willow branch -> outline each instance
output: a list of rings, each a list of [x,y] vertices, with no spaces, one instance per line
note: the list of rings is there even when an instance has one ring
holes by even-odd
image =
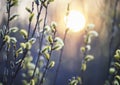
[[[59,72],[62,60],[63,53],[64,49],[64,45],[60,52],[59,60],[57,61],[59,61],[58,64],[55,75],[55,76],[54,80],[55,78],[54,83],[53,85],[56,85],[57,79]],[[65,46],[65,41],[67,34],[69,30],[68,27],[65,31],[64,37],[63,40]]]
[[[46,23],[47,16],[47,12],[48,6],[47,4],[46,11],[44,21],[43,29],[41,39],[39,36],[39,45],[40,43],[39,47],[39,51],[36,64],[35,63],[35,67],[32,77],[33,79],[35,74],[40,58],[41,54],[42,56],[41,51],[43,42],[44,36],[44,30],[45,32],[44,28]]]
[[[108,72],[110,67],[111,67],[111,63],[113,58],[113,52],[114,54],[112,46],[114,37],[113,35],[114,31],[114,28],[116,24],[116,20],[117,12],[117,8],[119,0],[116,0],[115,2],[114,9],[114,13],[112,25],[111,35],[110,39],[109,48],[109,55],[108,68],[109,66],[108,70]],[[110,82],[111,82],[112,77],[109,76],[109,78]],[[109,71],[108,73],[108,75],[109,75]]]
[[[29,38],[31,26],[32,21],[29,20],[29,24],[28,31],[28,40]],[[34,2],[32,2],[32,11],[31,15],[33,13],[34,9]]]
[[[116,0],[114,8],[114,13],[112,25],[112,29],[110,34],[111,34],[109,46],[109,66],[110,68],[110,64],[112,60],[113,53],[112,46],[113,42],[112,42],[114,38],[113,34],[114,32],[114,28],[116,24],[116,19],[117,9],[118,1],[120,0]]]
[[[39,25],[39,20],[41,12],[42,12],[43,4],[41,3],[39,12],[38,13],[36,23],[31,37],[33,37],[36,31],[37,27],[38,23]]]

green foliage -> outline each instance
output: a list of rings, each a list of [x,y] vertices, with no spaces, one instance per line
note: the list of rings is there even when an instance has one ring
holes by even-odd
[[[23,49],[21,48],[19,48],[16,52],[16,54],[23,53]]]
[[[28,13],[32,14],[32,12],[28,7],[24,8],[27,9],[25,10],[29,12]]]
[[[34,44],[36,42],[36,38],[32,38],[29,40],[27,41],[31,44]]]
[[[83,72],[87,70],[87,63],[93,60],[94,58],[94,56],[90,54],[87,53],[91,50],[91,45],[90,44],[92,43],[92,39],[93,37],[97,37],[98,35],[98,34],[93,28],[96,26],[93,24],[89,24],[86,30],[85,31],[86,35],[85,33],[84,42],[84,46],[81,47],[80,50],[83,54],[83,56],[81,66],[81,75],[80,76],[82,77],[76,77],[78,78],[72,77],[74,78],[70,79],[69,85],[82,85],[83,81],[83,75],[84,77]],[[112,74],[114,70],[112,68],[111,70]]]
[[[48,0],[48,2],[54,2],[54,0]]]
[[[51,45],[53,43],[53,39],[52,36],[48,36],[48,41]]]
[[[30,79],[32,76],[35,68],[35,64],[33,62],[32,64],[33,58],[30,54],[30,50],[24,60],[23,67],[23,68],[25,72],[22,73],[23,78],[27,79],[22,81],[24,85],[28,84],[33,85],[35,85],[36,81],[37,83],[36,78],[32,79]],[[39,68],[37,66],[37,69],[35,73],[36,76],[40,74]]]
[[[11,42],[15,44],[16,42],[17,44],[17,39],[15,37],[11,37],[10,40]]]
[[[9,21],[13,21],[12,20],[17,18],[18,14],[15,14],[11,16],[9,20]]]
[[[91,50],[91,45],[90,44],[92,43],[92,39],[93,37],[97,37],[98,35],[98,33],[92,28],[94,28],[94,24],[89,24],[85,32],[86,32],[84,39],[84,42],[85,46],[82,46],[80,49],[83,54],[83,58],[82,63],[81,70],[84,71],[87,69],[87,64],[88,62],[93,60],[94,58],[94,56],[86,53]]]
[[[85,71],[87,68],[86,62],[84,62],[83,64],[82,62],[81,69],[83,71]]]
[[[26,48],[26,44],[24,43],[20,43],[20,45],[24,50]]]
[[[119,48],[116,52],[116,55],[115,53],[114,57],[118,62],[120,59],[120,52]]]
[[[56,32],[56,26],[57,26],[55,22],[53,22],[49,25],[51,26],[47,25],[45,26],[42,32],[45,37],[46,38],[44,38],[46,42],[45,41],[46,45],[44,46],[43,47],[41,51],[40,49],[40,51],[44,57],[47,62],[46,66],[45,67],[45,71],[43,72],[43,76],[42,74],[40,85],[41,84],[44,82],[45,76],[47,72],[49,69],[54,67],[55,65],[55,61],[51,60],[52,55],[51,57],[53,51],[57,51],[61,49],[62,49],[62,48],[64,45],[63,40],[60,38],[55,36]]]
[[[21,29],[20,32],[20,34],[24,37],[22,38],[27,39],[28,35],[27,31],[25,29]]]
[[[15,33],[20,29],[17,27],[13,27],[9,29],[9,32],[12,33],[12,32]]]
[[[35,16],[34,11],[34,6],[33,4],[32,9],[27,7],[25,8],[29,15],[28,22],[29,20],[28,26],[29,24],[28,30],[24,29],[21,29],[17,27],[9,27],[11,26],[10,23],[11,21],[18,17],[18,14],[12,14],[11,12],[11,8],[16,6],[18,4],[18,0],[6,0],[7,12],[8,18],[7,25],[1,30],[0,28],[0,34],[2,42],[2,44],[1,49],[5,51],[6,55],[12,60],[7,60],[9,63],[5,67],[7,68],[7,72],[11,72],[12,76],[10,75],[11,81],[13,77],[13,82],[10,81],[11,85],[12,85],[17,75],[19,70],[21,70],[23,79],[22,81],[23,85],[35,85],[39,82],[42,81],[40,84],[41,85],[43,84],[43,81],[46,78],[46,75],[49,69],[53,68],[55,65],[56,64],[54,60],[52,60],[52,52],[54,51],[58,51],[62,49],[64,45],[64,43],[62,39],[60,37],[56,36],[57,29],[57,25],[56,22],[51,22],[51,24],[49,25],[47,25],[46,20],[46,15],[45,18],[40,19],[42,12],[41,13],[42,8],[45,8],[47,12],[48,5],[53,2],[55,1],[53,0],[34,0],[35,4],[38,8],[38,14],[39,15]],[[84,42],[85,46],[81,47],[81,51],[83,54],[82,66],[81,67],[82,72],[86,71],[88,62],[93,60],[94,58],[94,56],[90,54],[87,54],[87,52],[91,50],[91,46],[90,45],[92,42],[92,38],[98,36],[98,34],[97,32],[93,30],[94,25],[92,24],[91,24],[87,27]],[[37,55],[38,55],[37,62],[33,63],[33,58],[30,53],[32,47],[36,42],[37,41],[38,41],[39,47],[38,49],[39,51]],[[116,70],[120,69],[120,63],[118,62],[120,59],[120,51],[117,51],[115,56],[114,56],[117,61],[114,64],[115,69],[112,69],[110,70],[112,74],[116,74],[117,73]],[[74,77],[70,80],[69,85],[75,85],[82,84],[82,78],[80,77]],[[35,27],[32,29],[33,33],[32,37],[31,34],[30,29],[31,31],[31,24],[34,17],[36,17]],[[114,83],[118,85],[118,81],[120,80],[120,76],[118,75],[117,75],[113,78],[115,78]],[[22,40],[19,40],[17,36],[13,35],[14,34],[18,34],[23,37]],[[46,26],[42,26],[44,27],[40,29],[40,27],[39,26],[41,21],[45,21],[42,23]],[[36,30],[37,31],[39,35],[36,39],[36,37],[34,37],[34,31],[36,34]],[[8,76],[5,75],[6,81],[5,79],[5,83],[9,83],[7,79]],[[43,58],[43,62],[41,62],[41,55]],[[67,11],[69,11],[69,4],[68,7]],[[10,71],[9,71],[7,67],[11,68],[10,69]],[[2,48],[5,47],[5,50],[3,49]],[[10,54],[11,52],[11,55],[7,55]],[[40,6],[40,10],[39,8]]]
[[[52,47],[48,46],[44,46],[42,50],[42,53],[48,52],[52,49],[49,49]]]
[[[9,44],[11,43],[9,42],[16,43],[17,41],[18,40],[14,37],[10,37],[9,35],[5,35],[4,38],[4,40],[2,41],[4,41]]]
[[[57,26],[56,22],[52,22],[50,26],[51,26],[51,29],[53,33],[56,32],[56,28]]]
[[[29,21],[31,22],[34,16],[34,13],[31,13],[29,17]]]
[[[18,4],[18,0],[11,0],[12,2],[10,6],[12,6],[10,7],[14,6]]]
[[[50,58],[50,54],[46,52],[43,53],[46,59],[49,60]]]
[[[3,85],[1,82],[0,85]]]
[[[0,32],[1,40],[4,40],[0,42],[2,42],[2,43],[1,47],[0,52],[2,52],[1,50],[5,51],[6,52],[5,56],[6,54],[8,58],[9,57],[8,61],[7,59],[7,61],[11,63],[8,63],[7,68],[5,65],[5,67],[7,70],[7,72],[11,72],[9,76],[7,75],[4,75],[6,79],[4,82],[8,83],[14,83],[10,81],[11,82],[8,82],[7,78],[8,80],[8,76],[9,78],[14,77],[13,79],[14,81],[14,79],[17,74],[17,73],[21,68],[24,62],[23,63],[25,56],[26,58],[27,51],[25,50],[29,50],[31,49],[33,44],[36,42],[36,38],[32,38],[34,37],[28,39],[28,32],[24,29],[20,29],[17,27],[10,27],[10,21],[15,20],[15,19],[18,15],[19,14],[14,14],[10,13],[12,7],[16,6],[18,2],[18,0],[7,0],[7,10],[8,18],[7,25],[2,28]],[[24,77],[27,77],[29,73],[29,77],[32,76],[33,72],[35,68],[35,65],[31,63],[32,62],[32,58],[28,58],[27,61],[25,59],[25,63],[26,62],[29,62],[29,64],[27,63],[26,65],[28,66],[23,66],[23,69],[26,70],[30,69],[28,73],[26,75],[24,72]],[[22,42],[20,42],[18,37],[15,35],[17,34],[20,33],[20,37],[21,36],[23,37]],[[31,21],[32,21],[33,15],[31,15],[29,19]],[[37,67],[37,71],[34,73],[37,73],[38,75],[39,71]],[[28,81],[26,82],[25,80],[24,83],[29,83]],[[2,48],[5,47],[5,49]],[[8,55],[9,53],[11,55]],[[13,59],[11,60],[9,60],[9,59]],[[9,69],[8,67],[9,65]]]
[[[86,50],[86,48],[85,47],[81,47],[80,49],[82,53],[83,51],[83,54]]]
[[[30,81],[30,85],[35,85],[35,83],[33,79]]]
[[[5,42],[10,43],[10,36],[9,35],[5,35],[4,40]]]
[[[80,77],[71,77],[73,78],[69,80],[69,85],[75,85],[82,84],[82,81]]]
[[[114,80],[113,83],[113,85],[120,85],[118,80]]]
[[[119,62],[115,62],[114,65],[117,69],[120,69],[120,63]]]
[[[44,28],[44,33],[51,32],[51,30],[50,26],[46,25]]]
[[[53,50],[58,50],[62,49],[62,48],[64,45],[64,43],[61,38],[57,37],[54,39],[55,44],[52,49]]]
[[[6,60],[6,61],[10,62],[10,66],[8,62],[7,65],[5,67],[7,70],[7,75],[4,75],[5,81],[2,81],[8,84],[9,82],[12,85],[18,73],[18,71],[22,69],[22,75],[24,79],[23,82],[24,85],[34,85],[39,82],[40,74],[41,74],[40,71],[42,68],[40,68],[38,64],[34,64],[33,62],[33,58],[32,57],[29,53],[29,52],[31,49],[33,44],[35,44],[36,40],[36,39],[32,34],[32,37],[30,36],[31,24],[34,16],[37,17],[36,23],[36,27],[38,31],[39,30],[39,26],[38,26],[41,21],[42,23],[42,19],[39,20],[39,16],[41,15],[41,10],[39,11],[38,16],[36,16],[34,14],[34,6],[32,3],[32,11],[31,9],[26,7],[26,10],[30,13],[29,18],[29,26],[28,30],[24,29],[20,29],[17,27],[10,27],[10,22],[18,17],[18,14],[10,12],[12,11],[10,10],[18,4],[18,0],[6,0],[7,18],[7,22],[5,26],[4,25],[2,29],[0,29],[0,37],[2,41],[1,41],[2,43],[0,47],[0,53],[2,49],[3,50],[4,50],[6,54],[5,55],[10,58]],[[40,56],[44,56],[46,59],[48,63],[47,67],[51,68],[54,67],[55,62],[51,61],[50,60],[51,55],[52,51],[51,49],[53,46],[55,42],[54,43],[54,38],[56,30],[56,23],[51,23],[49,33],[50,33],[48,37],[48,41],[49,45],[45,45],[49,47],[47,50],[44,49],[42,54],[39,55],[39,53],[37,54]],[[54,1],[53,0],[49,0],[49,1],[46,0],[43,2],[39,0],[35,0],[36,5],[38,6],[40,2],[42,5],[40,6],[47,8],[48,4],[49,4]],[[19,35],[23,37],[23,39],[19,40],[19,37],[16,36],[16,34],[21,34]],[[44,41],[42,40],[39,42],[41,46],[40,47],[40,51],[41,53],[41,48],[43,45],[41,41]],[[45,30],[42,30],[44,31],[40,34],[44,34]],[[8,81],[8,79],[9,78],[13,81]],[[10,75],[8,75],[8,72],[11,72]],[[46,39],[44,36],[43,39]],[[39,59],[38,62],[41,62]],[[33,30],[33,31],[37,32],[34,30]],[[45,36],[47,36],[46,33]],[[5,49],[2,48],[6,47],[5,48]],[[38,37],[37,39],[39,40]],[[48,70],[47,68],[46,70]],[[9,54],[11,55],[8,55]],[[9,68],[11,69],[8,69]]]
[[[89,62],[90,61],[94,59],[94,56],[92,55],[89,55],[85,56],[85,61]]]
[[[26,45],[26,49],[30,50],[32,46],[33,45],[29,42],[26,42],[25,45]]]
[[[116,79],[119,81],[120,81],[120,75],[116,75],[115,78]]]
[[[48,67],[49,68],[50,68],[54,67],[55,63],[54,61],[51,61]]]
[[[115,68],[113,68],[113,67],[109,69],[110,74],[115,74],[116,71]]]
[[[119,72],[120,68],[120,49],[117,49],[113,58],[115,59],[113,60],[110,68],[109,69],[109,76],[111,76],[111,79],[107,81],[110,83],[113,83],[113,85],[120,85],[120,76]]]
[[[51,49],[54,50],[58,50],[62,49],[62,46],[58,44],[56,45]]]

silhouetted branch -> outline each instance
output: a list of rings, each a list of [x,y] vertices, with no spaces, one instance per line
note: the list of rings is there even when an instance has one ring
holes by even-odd
[[[10,7],[11,3],[11,0],[8,0],[7,3],[7,14],[8,14],[7,18],[7,22],[6,29],[7,27],[6,32],[8,31],[9,33],[9,29],[10,17],[11,5]]]
[[[39,11],[37,17],[36,23],[31,37],[33,37],[36,31],[38,23],[39,23],[40,14],[41,14],[43,6],[43,3],[41,3]]]
[[[28,31],[28,40],[29,38],[31,26],[32,21],[29,20],[29,24]],[[32,11],[31,15],[33,13],[34,9],[34,2],[32,2]]]
[[[64,38],[63,39],[64,45],[60,52],[60,57],[59,55],[58,59],[59,57],[58,64],[56,71],[54,80],[54,84],[52,85],[56,85],[57,81],[57,78],[59,73],[62,60],[63,53],[65,45],[65,41],[67,34],[69,30],[68,27],[65,31]]]
[[[39,35],[39,45],[40,43],[39,48],[39,52],[37,57],[37,61],[35,65],[35,67],[32,77],[33,79],[35,74],[40,58],[40,57],[42,54],[41,55],[42,44],[43,46],[44,33],[45,30],[44,29],[46,23],[47,15],[48,4],[47,3],[46,9],[44,21],[43,27],[42,36],[40,37]],[[39,85],[41,85],[43,83],[43,79],[46,73],[46,69],[43,73],[43,74],[41,78],[38,82]]]
[[[109,50],[109,57],[108,66],[109,64],[108,69],[108,76],[109,74],[109,68],[110,68],[113,57],[114,51],[112,47],[113,43],[114,35],[113,35],[115,28],[114,28],[116,24],[116,20],[117,12],[117,8],[119,0],[116,0],[115,3],[113,11],[114,10],[113,20],[112,25],[112,29],[110,34],[111,36],[110,37]],[[109,78],[110,80],[111,81],[111,77]],[[110,82],[110,83],[111,83],[112,82]]]

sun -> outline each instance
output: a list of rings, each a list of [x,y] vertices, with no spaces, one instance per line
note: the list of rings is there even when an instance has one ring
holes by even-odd
[[[85,21],[86,23],[85,18],[83,15],[83,14],[78,11],[70,11],[68,15],[68,16],[65,17],[66,23],[67,28],[68,28],[73,31],[76,32],[77,32],[83,29],[85,25]]]

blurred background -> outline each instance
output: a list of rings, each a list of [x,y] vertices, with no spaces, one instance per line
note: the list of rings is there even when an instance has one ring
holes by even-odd
[[[85,29],[87,25],[87,24],[91,23],[95,24],[95,30],[99,33],[99,37],[95,38],[92,42],[92,49],[89,53],[95,56],[95,59],[91,62],[88,63],[88,65],[87,69],[84,73],[84,80],[87,82],[84,82],[84,85],[103,85],[108,76],[108,68],[109,54],[109,43],[112,35],[114,37],[112,41],[112,49],[115,50],[119,48],[120,48],[120,37],[119,39],[120,33],[120,1],[118,0],[55,0],[54,2],[50,4],[48,10],[47,23],[50,24],[52,20],[53,21],[57,22],[57,29],[58,31],[57,36],[60,36],[62,39],[65,29],[66,29],[64,21],[64,17],[66,14],[67,9],[67,5],[70,1],[70,10],[75,10],[79,11],[85,16],[86,22]],[[72,78],[74,76],[80,76],[81,73],[80,72],[81,64],[82,54],[80,51],[80,47],[83,46],[83,41],[84,29],[82,31],[76,32],[69,31],[67,35],[65,43],[65,47],[62,58],[62,62],[59,74],[56,85],[67,85],[68,83],[68,79]],[[13,9],[12,10],[13,13],[17,13],[20,15],[19,16],[16,20],[11,22],[10,26],[17,26],[20,28],[27,28],[28,26],[28,14],[26,10],[25,11],[25,7],[31,7],[31,4],[32,0],[19,0],[19,3],[17,7]],[[0,0],[0,29],[6,21],[6,9],[5,0]],[[57,61],[55,67],[48,71],[47,76],[48,76],[47,81],[48,84],[49,82],[49,85],[53,85],[54,78],[54,74],[55,70],[54,69],[58,63],[58,58],[59,51],[58,53],[54,53],[53,56],[55,56],[53,60]],[[116,9],[116,19],[115,21],[113,20],[114,14],[114,9],[116,5],[116,1],[118,1]],[[34,50],[32,50],[32,56],[36,56]],[[114,28],[114,32],[112,34],[111,31]],[[113,22],[115,22],[115,24],[113,28]],[[35,24],[33,21],[33,25]]]

